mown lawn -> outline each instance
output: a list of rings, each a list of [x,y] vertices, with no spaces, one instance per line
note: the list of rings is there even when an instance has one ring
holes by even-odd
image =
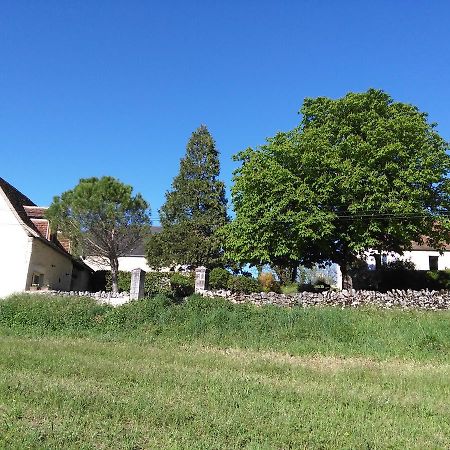
[[[448,352],[450,317],[447,312],[416,313],[397,311],[313,310],[301,311],[243,308],[212,302],[199,309],[198,298],[184,305],[159,304],[153,310],[144,304],[114,310],[85,304],[83,308],[66,300],[53,300],[54,316],[48,311],[44,298],[30,304],[17,302],[15,308],[0,301],[0,449],[81,449],[202,448],[221,449],[352,448],[363,449],[450,448],[450,361]],[[283,316],[290,327],[277,331],[281,342],[268,343],[283,322]],[[412,341],[409,347],[402,341],[399,323]],[[72,318],[63,322],[58,312],[62,307]],[[228,325],[215,332],[217,317]],[[150,315],[137,321],[136,309]],[[201,331],[193,335],[195,314]],[[337,335],[339,329],[350,333],[350,338]],[[376,321],[382,331],[377,335]],[[318,341],[315,349],[312,336]]]

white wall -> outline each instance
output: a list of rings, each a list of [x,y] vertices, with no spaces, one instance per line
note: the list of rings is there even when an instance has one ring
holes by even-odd
[[[445,252],[441,255],[436,251],[412,251],[410,252],[404,252],[402,259],[409,259],[414,263],[417,270],[429,270],[429,256],[438,256],[438,270],[450,269],[450,252]]]
[[[27,280],[26,289],[30,288],[32,276],[34,272],[44,274],[43,287],[47,286],[51,289],[60,290],[70,290],[72,274],[72,262],[70,258],[64,255],[38,239],[34,239]]]
[[[438,256],[438,270],[450,269],[450,252],[445,252],[441,255],[439,252],[435,251],[413,250],[415,251],[406,251],[401,255],[394,253],[387,253],[386,258],[387,262],[389,262],[400,259],[403,260],[409,260],[413,262],[415,266],[416,270],[429,270],[429,256]],[[373,256],[369,256],[369,251],[366,257],[366,261],[370,268],[375,266],[375,259]]]
[[[182,272],[187,271],[186,266],[177,265],[172,268],[168,267],[164,267],[160,269],[154,269],[149,267],[146,260],[145,256],[129,256],[125,257],[119,257],[119,271],[125,271],[130,272],[134,269],[139,268],[147,272],[153,272],[157,271],[162,272],[172,272],[170,271]],[[89,256],[83,262],[90,267],[95,271],[100,270],[110,270],[110,264],[101,258]]]
[[[20,292],[25,290],[32,243],[33,238],[28,236],[28,234],[19,222],[17,218],[11,209],[1,190],[0,192],[0,298],[2,298],[16,292]]]
[[[135,256],[131,256],[127,257],[119,257],[119,271],[126,271],[130,272],[134,269],[139,268],[147,272],[153,271],[147,264],[145,257]],[[101,258],[92,257],[88,257],[83,261],[95,271],[100,270],[110,270],[110,265],[105,261]]]

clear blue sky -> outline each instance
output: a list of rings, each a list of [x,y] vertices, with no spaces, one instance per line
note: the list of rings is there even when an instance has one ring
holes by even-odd
[[[221,153],[222,176],[229,189],[235,164],[230,160],[233,154],[247,147],[262,144],[267,136],[293,128],[299,121],[297,113],[304,98],[322,96],[339,97],[350,91],[363,91],[370,87],[385,89],[396,100],[415,104],[439,124],[438,130],[446,140],[450,140],[450,47],[448,33],[450,2],[445,0],[325,1],[265,1],[261,0],[201,1],[75,1],[52,0],[38,1],[4,0],[0,2],[0,175],[41,205],[49,204],[53,196],[73,187],[81,177],[111,175],[134,186],[150,203],[155,217],[174,176],[191,132],[202,123],[208,126]]]

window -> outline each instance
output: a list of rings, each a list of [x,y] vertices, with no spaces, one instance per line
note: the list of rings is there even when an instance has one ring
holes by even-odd
[[[33,272],[31,285],[36,288],[38,289],[41,287],[42,287],[44,275],[43,274],[35,273],[34,273]]]
[[[438,256],[429,256],[429,270],[438,270]]]

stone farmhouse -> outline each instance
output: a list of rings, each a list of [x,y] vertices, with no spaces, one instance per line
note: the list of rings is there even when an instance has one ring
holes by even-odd
[[[13,293],[31,290],[53,289],[58,290],[88,290],[90,278],[93,271],[87,265],[70,254],[70,243],[51,231],[48,221],[45,217],[45,207],[39,207],[27,197],[6,181],[0,177],[0,299]]]

